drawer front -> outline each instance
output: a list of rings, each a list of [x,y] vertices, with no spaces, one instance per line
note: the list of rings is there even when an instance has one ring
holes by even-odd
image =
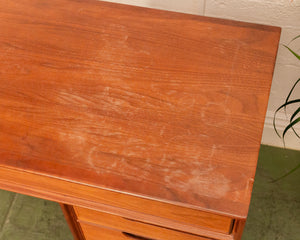
[[[145,236],[151,239],[156,239],[163,240],[167,239],[174,240],[183,240],[181,239],[190,240],[198,240],[205,239],[199,236],[187,233],[166,228],[158,226],[137,221],[114,215],[102,212],[92,210],[78,207],[74,207],[78,220],[82,224],[92,224],[106,227],[107,228],[117,229],[117,230],[131,233],[138,236]]]
[[[162,222],[158,225],[168,228],[176,229],[180,231],[185,231],[186,227],[181,226],[188,226],[190,230],[187,232],[191,232],[195,234],[202,234],[196,229],[206,229],[209,231],[217,232],[218,233],[227,235],[231,233],[234,220],[230,218],[217,215],[214,215],[208,218],[203,219],[199,215],[198,224],[191,224],[189,221],[189,215],[186,216],[185,221],[177,221],[172,219],[164,218],[164,216],[160,216],[160,219],[154,221],[150,221],[146,218],[142,219],[136,218],[135,214],[130,214],[130,216],[124,215],[120,216],[125,216],[131,219],[136,219],[142,222],[147,222],[151,224],[157,225],[158,220]],[[80,218],[87,220],[91,220],[94,222],[102,224],[102,213],[97,211],[92,210],[85,208],[77,207],[73,206]],[[160,215],[161,211],[157,209],[157,214],[154,209],[149,216]],[[168,220],[169,224],[165,224],[163,220]],[[110,214],[120,215],[113,212],[109,211]],[[105,212],[107,211],[102,211]]]
[[[130,239],[126,239],[122,232],[115,231],[110,229],[102,228],[87,224],[80,224],[81,226],[81,228],[85,238],[85,240],[119,240],[124,239],[128,240]]]
[[[119,231],[112,229],[85,223],[80,223],[82,230],[83,233],[85,237],[85,240],[158,240],[156,239],[150,238],[138,235],[131,233]],[[163,239],[182,240],[187,240],[190,238],[185,238],[185,236],[181,236],[181,238],[172,238],[172,236],[170,237],[165,238]],[[193,239],[197,240],[209,240],[208,238],[198,237]]]

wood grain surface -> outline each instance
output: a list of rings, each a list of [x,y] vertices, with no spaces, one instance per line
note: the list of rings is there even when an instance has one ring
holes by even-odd
[[[110,228],[102,227],[99,226],[86,223],[81,223],[82,230],[85,235],[86,240],[97,240],[101,239],[110,240],[155,240],[155,239],[146,237],[129,233],[125,232],[118,231],[114,229]],[[199,236],[183,234],[179,235],[181,236],[176,236],[171,234],[169,235],[168,235],[164,238],[155,238],[157,239],[174,240],[180,240],[184,239],[189,240],[214,240],[210,238],[206,238]]]
[[[123,217],[150,224],[203,236],[210,237],[214,239],[230,240],[234,239],[232,234],[233,219],[227,216],[223,216],[208,212],[209,209],[198,210],[172,204],[131,195],[103,189],[97,187],[80,184],[49,176],[46,176],[39,173],[31,173],[27,171],[5,167],[0,167],[0,188],[6,190],[54,201],[77,207],[80,207],[103,212]],[[75,222],[74,214],[69,212],[69,217]]]
[[[178,237],[171,234],[164,238],[157,238],[155,239],[142,236],[133,234],[130,233],[117,231],[113,229],[109,228],[100,227],[98,226],[85,223],[81,223],[82,228],[86,238],[86,240],[97,240],[101,239],[110,240],[154,240],[158,239],[173,240],[180,240],[184,239],[189,240],[214,240],[210,238],[206,238],[199,236],[192,235],[182,234]]]
[[[275,59],[280,32],[280,28],[148,9],[90,0],[85,1],[77,0],[0,0],[0,165],[45,175],[138,196],[242,218],[247,215]]]
[[[100,239],[113,240],[154,240],[154,239],[130,234],[125,232],[116,231],[116,230],[110,228],[106,228],[88,224],[82,223],[81,226],[86,238],[86,240],[96,240]],[[184,239],[193,240],[214,240],[210,238],[205,238],[198,236],[193,238],[186,238]],[[175,236],[174,240],[180,240],[184,238],[176,238]],[[172,238],[167,238],[170,239]]]
[[[199,235],[192,234],[163,227],[138,221],[132,219],[121,217],[114,215],[79,207],[74,207],[74,210],[78,218],[77,218],[79,223],[86,223],[114,229],[121,231],[126,232],[140,236],[143,236],[151,239],[176,240],[199,240]],[[218,228],[218,222],[215,223],[216,228]],[[215,230],[218,231],[218,229]]]

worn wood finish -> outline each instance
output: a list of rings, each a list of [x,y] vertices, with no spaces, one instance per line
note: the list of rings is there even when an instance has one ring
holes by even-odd
[[[0,167],[0,187],[4,189],[63,203],[92,209],[152,224],[200,235],[207,236],[213,238],[225,240],[233,240],[232,236],[221,232],[229,229],[224,229],[225,223],[230,220],[229,225],[231,222],[230,218],[212,214],[201,211],[186,208],[151,200],[139,198],[110,191],[104,190],[98,188],[74,183],[50,177],[8,168],[4,168]],[[218,229],[218,231],[213,231],[208,229]]]
[[[144,237],[158,237],[150,233],[152,228],[167,229],[155,232],[165,237],[170,229],[215,239],[231,240],[240,239],[247,215],[254,177],[264,119],[280,32],[280,28],[128,6],[91,0],[5,0],[0,0],[0,188],[18,192],[84,208],[84,212],[99,211],[106,216],[114,215],[110,222],[98,222],[90,215],[85,219],[80,219],[80,227],[75,221],[77,217],[71,206],[62,207],[78,239],[121,239],[140,238],[120,232],[138,227],[137,233]],[[124,217],[140,222],[130,225]],[[99,224],[110,228],[100,229]]]
[[[110,228],[106,228],[102,227],[102,228],[98,226],[85,223],[81,223],[83,231],[86,237],[86,240],[97,240],[101,239],[110,240],[160,240],[161,238],[156,239],[140,236],[125,232],[121,232]],[[182,238],[187,236],[183,235],[182,234],[181,238],[172,238],[168,237],[162,239],[167,240],[180,240],[184,239],[203,240],[209,240],[209,238],[198,237],[192,238]]]
[[[74,210],[76,213],[79,222],[88,223],[99,225],[104,227],[111,228],[141,236],[145,236],[152,239],[162,239],[166,240],[168,239],[173,240],[177,239],[180,240],[184,239],[185,240],[199,240],[199,236],[177,231],[159,226],[142,222],[127,218],[121,217],[114,215],[92,210],[85,208],[75,207],[74,206]]]
[[[79,1],[63,0],[43,1],[35,0],[5,1],[1,0],[0,8],[0,164],[52,176],[69,181],[89,184],[139,196],[243,218],[247,215],[266,108],[280,31],[279,28],[120,5],[94,1]]]

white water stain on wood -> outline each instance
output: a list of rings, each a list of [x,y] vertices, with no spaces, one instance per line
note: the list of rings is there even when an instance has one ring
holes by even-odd
[[[202,119],[205,124],[211,126],[222,126],[228,124],[230,117],[230,110],[226,105],[225,103],[218,103],[208,102],[203,108],[201,114]]]
[[[98,172],[94,163],[94,159],[93,155],[97,148],[96,146],[92,147],[90,150],[87,158],[87,162],[91,168],[96,169],[96,170],[99,175],[99,172]]]
[[[113,68],[118,70],[125,69],[122,73],[124,77],[131,77],[127,68],[130,67],[132,70],[136,66],[142,67],[140,63],[142,60],[143,68],[149,68],[153,63],[153,59],[150,52],[146,49],[141,47],[135,35],[134,38],[130,38],[130,33],[125,25],[117,24],[110,24],[101,30],[101,40],[104,44],[100,50],[95,54],[95,61],[100,62],[104,61],[107,63],[111,64]],[[144,36],[140,36],[141,38]]]
[[[207,169],[197,169],[193,170],[188,174],[182,171],[169,172],[169,175],[165,176],[165,181],[170,188],[175,188],[181,191],[185,192],[189,192],[198,195],[214,198],[221,198],[225,196],[230,190],[230,180],[226,178],[223,174],[216,174],[216,172],[209,168]]]
[[[192,191],[192,192],[200,194],[209,197],[220,198],[226,195],[227,193],[230,189],[229,184],[230,182],[224,175],[220,174],[216,174],[214,171],[210,170],[204,173],[203,172],[202,170],[197,169],[192,171],[192,175],[188,182],[180,187],[182,188],[186,188],[186,187]]]
[[[183,170],[178,169],[174,171],[165,171],[166,174],[164,178],[165,183],[170,189],[174,189],[174,188],[183,192],[190,192],[196,195],[204,196],[214,198],[221,198],[225,196],[230,190],[230,180],[224,175],[217,172],[216,169],[217,167],[213,164],[212,159],[215,154],[217,150],[217,146],[213,145],[210,153],[205,159],[201,160],[201,153],[195,156],[193,161],[187,170],[181,169]]]
[[[217,198],[221,198],[227,194],[230,190],[230,180],[226,178],[223,174],[216,174],[216,167],[211,160],[218,150],[218,145],[211,146],[211,151],[207,153],[205,161],[201,160],[204,156],[200,152],[189,159],[192,162],[187,162],[188,166],[181,169],[183,159],[175,161],[174,156],[161,152],[161,156],[157,162],[159,165],[153,165],[154,156],[148,155],[146,151],[142,159],[139,153],[126,150],[114,151],[107,150],[100,144],[91,146],[86,135],[82,135],[71,133],[61,132],[60,137],[61,143],[73,143],[69,148],[69,153],[74,154],[74,158],[80,158],[85,159],[87,168],[89,168],[99,175],[105,173],[111,172],[129,179],[137,181],[151,181],[151,174],[159,174],[162,180],[159,184],[164,185],[171,189],[176,189],[183,192],[190,192],[196,195]]]

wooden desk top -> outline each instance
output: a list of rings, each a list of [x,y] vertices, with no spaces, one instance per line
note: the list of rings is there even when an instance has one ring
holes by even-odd
[[[280,28],[149,9],[95,1],[67,0],[9,0],[0,2],[0,166],[95,187],[102,188],[198,209],[244,218],[247,214],[255,171],[263,126],[280,32]]]

